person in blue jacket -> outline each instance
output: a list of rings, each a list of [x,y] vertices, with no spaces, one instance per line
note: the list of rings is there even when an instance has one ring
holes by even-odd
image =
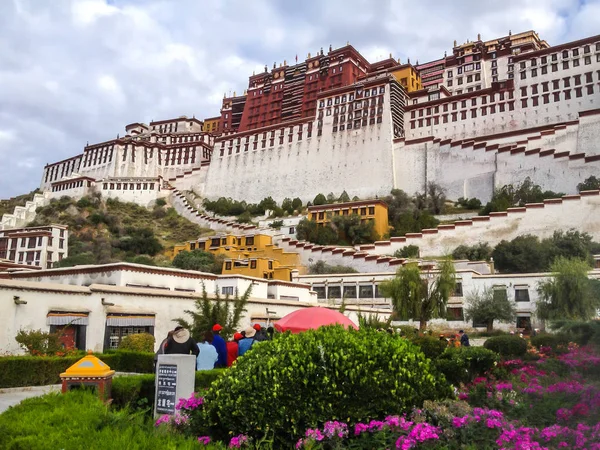
[[[245,354],[251,348],[255,341],[256,330],[252,327],[250,327],[245,330],[245,334],[243,339],[239,341],[238,355],[241,356]]]
[[[215,348],[217,352],[218,356],[218,360],[214,367],[220,367],[224,368],[227,367],[227,349],[225,340],[220,336],[220,333],[223,328],[220,324],[215,324],[212,329],[213,335],[214,335],[212,344]]]

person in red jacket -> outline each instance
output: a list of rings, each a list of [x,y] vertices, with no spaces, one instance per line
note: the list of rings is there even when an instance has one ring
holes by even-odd
[[[238,342],[244,337],[239,333],[234,333],[233,340],[226,343],[227,353],[227,367],[230,367],[237,358],[238,356],[238,349],[239,347]]]

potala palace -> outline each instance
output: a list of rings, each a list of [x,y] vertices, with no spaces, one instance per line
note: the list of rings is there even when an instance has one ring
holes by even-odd
[[[352,45],[320,51],[290,65],[285,61],[250,76],[244,95],[225,96],[219,116],[202,119],[186,117],[125,125],[125,133],[105,142],[89,144],[71,158],[45,165],[41,178],[40,193],[0,221],[0,243],[6,237],[5,255],[18,253],[28,235],[38,238],[22,261],[33,262],[43,270],[0,277],[0,293],[15,296],[15,304],[0,312],[15,317],[14,324],[36,327],[39,323],[64,324],[77,311],[87,317],[80,324],[91,327],[87,342],[97,349],[111,345],[105,327],[131,326],[122,316],[139,316],[139,327],[163,335],[200,289],[200,281],[227,294],[252,284],[257,288],[244,321],[270,320],[298,307],[349,297],[351,315],[366,307],[385,316],[390,314],[390,304],[378,293],[378,283],[390,277],[403,261],[392,256],[396,250],[411,244],[419,245],[421,256],[441,256],[461,244],[491,243],[528,233],[547,238],[555,231],[576,228],[600,240],[600,191],[577,191],[577,185],[600,170],[600,35],[551,46],[533,30],[486,41],[480,38],[453,46],[451,53],[424,64],[390,58],[371,64]],[[187,219],[221,233],[237,236],[227,246],[243,246],[242,239],[265,234],[265,252],[291,254],[304,267],[317,260],[356,268],[359,274],[309,275],[294,270],[287,281],[255,278],[244,275],[213,275],[127,264],[51,269],[52,262],[67,254],[61,229],[10,231],[32,221],[36,208],[63,196],[79,198],[94,192],[147,206],[162,197]],[[441,186],[451,201],[463,197],[489,201],[496,188],[521,182],[528,177],[545,190],[567,193],[564,197],[475,217],[362,246],[338,248],[296,241],[291,220],[281,231],[242,224],[205,214],[188,197],[215,199],[225,197],[255,203],[268,196],[278,201],[299,196],[305,203],[321,193],[346,191],[351,198],[378,199],[399,188],[410,194],[423,191],[431,181]],[[463,292],[503,284],[518,304],[517,325],[532,317],[536,298],[535,285],[548,274],[499,275],[489,263],[455,262],[460,288],[449,302],[462,328]],[[19,302],[28,296],[40,307],[26,313],[27,305]],[[82,309],[77,296],[93,303]],[[200,241],[186,244],[188,249],[200,248]],[[6,343],[14,329],[5,330]],[[589,276],[600,277],[596,269]]]
[[[192,189],[208,199],[223,196],[255,203],[270,194],[277,202],[288,196],[311,200],[317,193],[345,191],[352,197],[369,198],[386,195],[394,187],[410,193],[423,190],[428,181],[440,184],[450,199],[475,197],[487,202],[495,188],[529,178],[544,189],[573,194],[578,182],[597,172],[599,153],[596,143],[599,134],[600,68],[600,35],[552,47],[531,31],[488,41],[478,40],[454,46],[452,55],[424,64],[401,63],[393,58],[370,64],[352,45],[320,52],[295,65],[282,64],[250,77],[245,95],[224,98],[220,116],[203,120],[185,118],[127,125],[124,137],[86,146],[81,154],[45,166],[40,188],[61,195],[77,195],[87,182],[106,193],[145,202],[163,194],[160,179],[179,190]],[[124,192],[125,182],[134,183],[134,192]]]

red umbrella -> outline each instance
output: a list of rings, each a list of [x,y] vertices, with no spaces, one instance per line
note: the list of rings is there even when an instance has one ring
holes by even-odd
[[[358,330],[358,327],[349,319],[338,311],[327,308],[319,307],[302,308],[287,315],[275,323],[274,326],[280,332],[290,331],[293,333],[297,333],[305,331],[309,329],[316,329],[322,326],[336,324],[342,324],[345,328],[352,327]]]

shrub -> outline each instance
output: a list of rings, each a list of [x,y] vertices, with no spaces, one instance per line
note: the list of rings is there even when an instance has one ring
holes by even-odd
[[[531,337],[530,341],[533,346],[539,349],[542,347],[549,347],[555,350],[561,345],[566,345],[570,342],[567,336],[560,334],[543,333],[536,336]]]
[[[114,378],[112,384],[112,392],[113,404],[119,407],[123,407],[128,406],[132,408],[149,408],[153,407],[155,396],[155,374],[141,374],[143,375],[123,376]],[[212,369],[214,370],[200,371],[195,372],[195,391],[201,392],[209,388],[211,385],[224,371],[223,369]]]
[[[394,257],[399,258],[418,258],[419,256],[420,250],[418,246],[416,245],[412,245],[412,244],[404,247],[395,251],[394,253]]]
[[[127,410],[119,411],[108,407],[95,395],[86,391],[75,391],[64,395],[56,393],[28,399],[0,415],[0,448],[13,450],[24,449],[73,449],[92,448],[96,450],[121,449],[132,448],[149,450],[176,449],[197,449],[197,439],[155,430],[150,419],[141,415],[133,415]]]
[[[128,350],[138,352],[153,352],[155,340],[154,336],[148,333],[140,333],[136,334],[131,334],[124,337],[121,342],[119,346],[119,350]]]
[[[26,330],[20,329],[15,338],[15,339],[23,349],[32,355],[53,355],[63,349],[60,341],[60,333],[51,333],[40,330]]]
[[[0,357],[0,388],[46,385],[60,383],[59,375],[85,355],[82,351],[79,355],[61,357],[51,356],[45,357],[23,356],[12,356]],[[143,353],[127,351],[118,351],[113,353],[97,354],[95,355],[117,372],[153,373],[153,353]]]
[[[411,340],[413,343],[420,347],[423,352],[425,356],[431,359],[435,359],[439,357],[446,350],[447,346],[447,342],[431,336],[419,336]]]
[[[154,353],[150,352],[142,352],[118,349],[120,350],[113,353],[109,353],[102,355],[97,355],[113,369],[117,371],[129,373],[154,373]],[[111,363],[105,360],[106,357],[110,358]]]
[[[514,335],[500,336],[492,337],[486,340],[484,347],[497,353],[504,357],[522,357],[527,351],[527,341],[524,339]]]
[[[165,199],[163,198],[158,198],[157,200],[156,198],[155,204],[156,206],[161,207],[165,206],[167,203]]]
[[[293,335],[287,333],[274,340],[259,343],[213,384],[205,397],[206,419],[214,437],[222,439],[230,434],[249,433],[259,437],[267,430],[275,435],[277,448],[289,447],[304,430],[329,420],[360,421],[409,410],[426,400],[447,397],[449,389],[443,378],[431,371],[430,362],[409,342],[384,333],[369,331],[346,331],[342,327],[332,326]]]
[[[483,347],[460,347],[456,348],[452,347],[446,349],[442,355],[435,361],[435,365],[440,372],[445,375],[446,379],[452,384],[457,385],[473,381],[476,377],[481,376],[492,368],[498,361],[498,355],[494,352]]]

